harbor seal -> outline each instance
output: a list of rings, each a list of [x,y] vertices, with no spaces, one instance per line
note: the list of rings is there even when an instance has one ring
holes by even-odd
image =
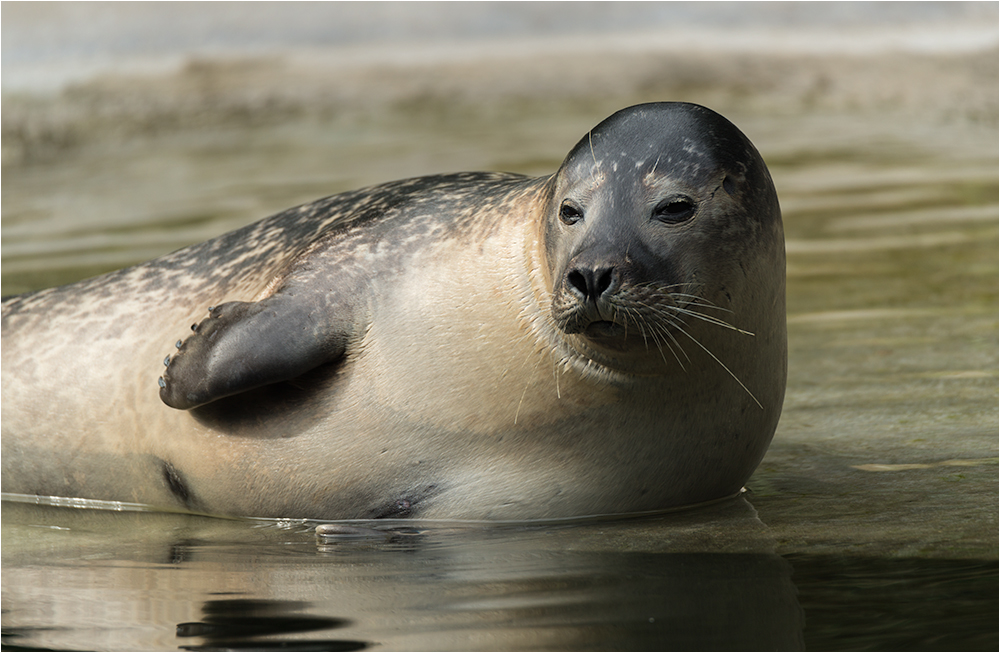
[[[2,307],[2,491],[123,501],[209,514],[329,519],[398,517],[515,520],[656,511],[735,495],[763,457],[779,418],[786,378],[784,241],[778,200],[766,166],[753,145],[734,125],[710,109],[687,103],[654,103],[624,108],[582,137],[553,176],[536,178],[500,173],[462,173],[402,180],[322,199],[140,265],[58,288],[7,298]]]

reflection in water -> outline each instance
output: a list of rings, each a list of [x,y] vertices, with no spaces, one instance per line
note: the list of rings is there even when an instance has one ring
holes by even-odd
[[[620,556],[571,555],[552,558],[544,570],[532,565],[532,577],[516,565],[499,570],[489,558],[461,572],[440,558],[433,567],[426,559],[386,560],[369,571],[389,571],[392,583],[384,588],[376,577],[345,578],[339,566],[350,562],[341,559],[335,568],[316,568],[316,596],[323,597],[304,613],[296,602],[242,601],[205,602],[206,623],[178,625],[178,636],[204,636],[204,646],[183,646],[190,650],[277,646],[292,650],[310,650],[321,643],[332,650],[356,650],[366,646],[365,641],[298,638],[292,634],[306,630],[339,627],[343,619],[301,616],[339,609],[356,613],[351,600],[367,604],[378,593],[377,613],[361,615],[369,627],[354,629],[380,638],[372,646],[393,649],[585,649],[782,650],[801,648],[801,616],[789,578],[790,566],[775,555],[628,554]],[[415,582],[427,586],[428,576],[441,577],[434,592],[421,593],[421,604],[406,602]]]
[[[184,515],[71,509],[3,502],[3,646],[74,649],[297,650],[545,649],[564,650],[750,650],[931,648],[996,649],[997,563],[992,561],[774,554],[774,539],[745,498],[695,511],[631,520],[500,526],[370,522],[364,526],[387,535],[317,542],[310,524],[217,519]]]
[[[365,647],[388,649],[801,649],[802,617],[788,563],[772,552],[772,542],[749,503],[740,499],[697,511],[644,519],[510,526],[369,523],[391,536],[318,543],[310,525],[133,512],[112,513],[3,502],[4,645],[58,648],[139,649],[182,647],[191,650],[260,648],[354,650]],[[713,541],[715,553],[700,551]]]
[[[350,622],[342,619],[308,616],[301,613],[308,608],[308,604],[301,602],[252,599],[222,599],[206,601],[203,608],[204,621],[178,624],[176,633],[178,638],[202,638],[204,644],[191,646],[179,646],[184,650],[200,651],[217,650],[259,650],[276,649],[298,651],[350,651],[361,650],[367,647],[367,643],[353,640],[327,639],[304,639],[300,640],[280,639],[284,635],[344,627]]]

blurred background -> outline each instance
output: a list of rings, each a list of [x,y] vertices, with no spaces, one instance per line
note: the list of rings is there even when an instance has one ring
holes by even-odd
[[[997,121],[997,5],[993,3],[669,3],[433,3],[58,3],[4,2],[2,8],[3,294],[66,282],[150,258],[323,195],[396,178],[455,170],[494,169],[548,175],[578,138],[612,111],[640,101],[683,100],[704,103],[734,120],[771,161],[807,150],[907,147],[910,142],[956,148],[994,146],[978,132],[995,133]]]

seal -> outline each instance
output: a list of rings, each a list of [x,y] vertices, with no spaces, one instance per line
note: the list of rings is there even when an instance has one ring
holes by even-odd
[[[124,501],[198,513],[319,519],[400,517],[523,520],[664,510],[737,494],[764,455],[779,419],[786,379],[784,240],[778,201],[767,168],[753,145],[734,125],[710,109],[687,103],[652,103],[621,110],[597,125],[573,148],[554,175],[538,178],[499,173],[466,173],[415,178],[331,196],[137,266],[61,287],[9,298],[2,307],[2,491]]]

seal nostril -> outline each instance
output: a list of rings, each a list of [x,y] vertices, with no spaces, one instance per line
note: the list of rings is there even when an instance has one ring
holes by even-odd
[[[612,285],[613,275],[613,268],[609,268],[599,272],[599,275],[597,279],[595,297],[601,296]]]
[[[614,284],[614,267],[609,268],[591,269],[577,269],[570,271],[567,275],[567,282],[574,288],[587,300],[596,301]]]
[[[567,281],[586,298],[589,296],[587,281],[583,273],[577,270],[572,270],[567,276]]]

